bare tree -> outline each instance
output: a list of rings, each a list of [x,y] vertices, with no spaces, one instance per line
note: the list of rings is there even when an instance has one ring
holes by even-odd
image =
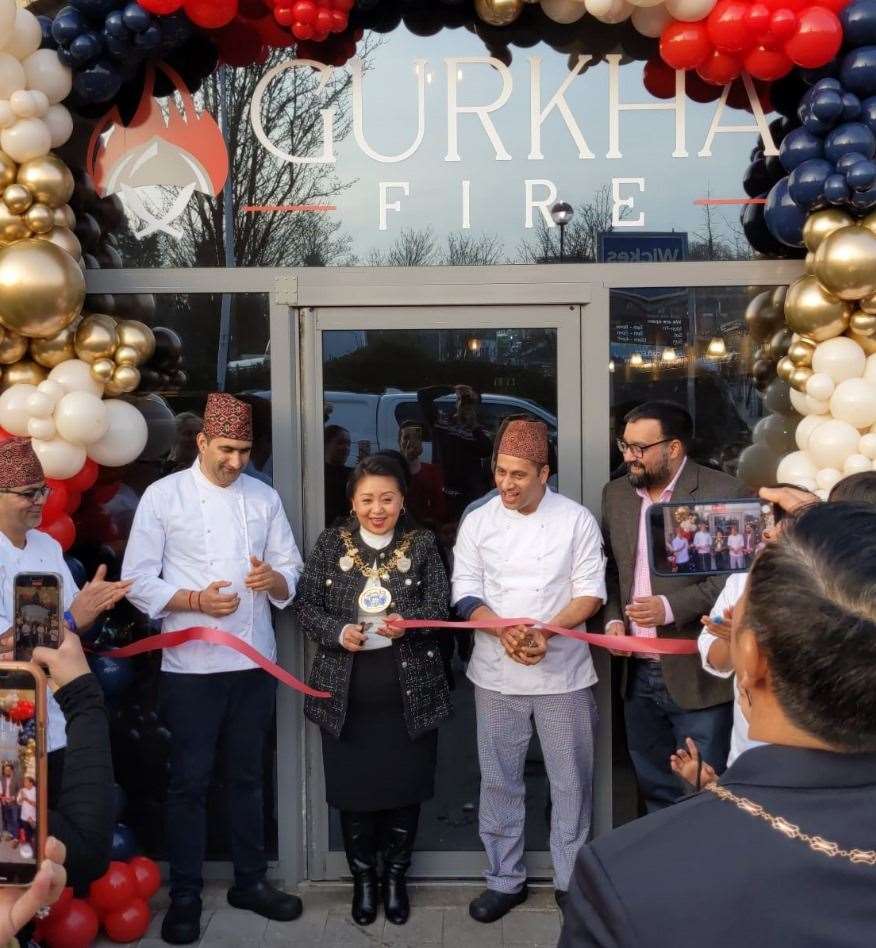
[[[440,262],[435,242],[435,236],[431,228],[427,227],[419,230],[412,229],[403,229],[398,237],[387,251],[372,250],[367,261],[369,266],[415,267],[434,265]]]
[[[450,266],[485,266],[494,265],[504,261],[504,248],[502,242],[497,235],[485,234],[476,237],[463,232],[456,232],[447,234],[447,245],[441,254],[441,263]]]
[[[751,248],[739,226],[731,223],[724,213],[717,210],[715,205],[708,203],[711,198],[711,187],[707,186],[706,203],[702,204],[703,214],[703,223],[700,229],[692,233],[687,256],[691,260],[702,260],[706,261],[750,259],[752,255]]]
[[[595,262],[598,258],[599,233],[611,232],[613,200],[608,186],[601,186],[593,195],[590,201],[578,204],[571,222],[567,225],[564,240],[564,260],[577,262]],[[532,240],[522,242],[518,250],[518,260],[523,263],[538,263],[553,262],[559,259],[559,228],[548,225],[540,213]],[[624,207],[621,216],[629,210]]]

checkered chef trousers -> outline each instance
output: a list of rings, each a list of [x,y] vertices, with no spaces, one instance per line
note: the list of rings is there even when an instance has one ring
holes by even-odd
[[[524,856],[525,793],[524,766],[534,721],[542,748],[552,801],[550,840],[555,889],[566,891],[579,848],[588,840],[591,824],[594,745],[598,715],[591,687],[562,694],[528,695],[507,695],[475,686],[477,733],[481,777],[479,827],[488,860],[487,887],[500,892],[518,892],[526,878]]]

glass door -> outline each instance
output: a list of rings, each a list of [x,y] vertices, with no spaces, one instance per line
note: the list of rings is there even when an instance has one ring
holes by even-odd
[[[411,469],[411,490],[407,507],[422,524],[435,532],[449,571],[457,525],[466,507],[492,489],[490,460],[497,429],[505,416],[525,414],[547,423],[556,459],[550,485],[573,499],[581,498],[581,306],[478,306],[336,308],[301,309],[302,401],[304,419],[305,545],[309,550],[324,526],[350,512],[343,488],[348,474],[359,458],[378,451],[401,452]],[[466,633],[448,633],[443,652],[453,688],[454,717],[440,732],[436,797],[423,807],[413,874],[421,877],[474,878],[485,867],[478,832],[479,771],[476,746],[473,692],[465,673],[471,642]],[[348,874],[337,816],[325,804],[319,734],[307,724],[308,876],[312,879],[340,878]],[[550,797],[540,748],[534,737],[526,762],[528,869],[534,879],[551,875],[548,848]]]

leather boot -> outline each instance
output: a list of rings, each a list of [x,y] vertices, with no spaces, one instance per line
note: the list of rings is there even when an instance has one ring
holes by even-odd
[[[384,812],[381,816],[381,837],[384,865],[384,877],[383,900],[386,919],[392,924],[401,925],[406,923],[409,917],[410,909],[406,883],[406,874],[411,862],[420,811],[419,806],[412,806]]]
[[[376,813],[341,811],[340,816],[345,850],[353,880],[353,893],[351,916],[357,925],[370,925],[375,921],[377,913],[378,893],[378,878],[376,869],[377,855],[377,820]]]

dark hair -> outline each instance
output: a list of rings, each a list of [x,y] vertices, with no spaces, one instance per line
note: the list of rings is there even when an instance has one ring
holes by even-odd
[[[394,478],[404,499],[407,493],[407,480],[402,467],[396,459],[384,453],[370,455],[357,463],[347,481],[346,494],[348,499],[352,499],[359,482],[367,476],[381,476]]]
[[[335,439],[342,432],[349,436],[349,431],[342,426],[335,424],[329,424],[324,427],[324,445],[327,445]]]
[[[746,620],[767,655],[775,696],[792,723],[837,749],[850,752],[876,752],[876,508],[856,503],[817,504],[807,509],[783,530],[777,541],[760,552],[751,570]]]
[[[836,483],[830,492],[829,497],[829,502],[843,501],[864,504],[876,504],[876,470],[859,473],[845,477]]]
[[[654,400],[643,403],[630,411],[623,417],[624,425],[641,420],[657,420],[660,424],[663,438],[678,440],[687,448],[693,438],[693,424],[691,416],[684,407],[675,402],[662,400]]]

